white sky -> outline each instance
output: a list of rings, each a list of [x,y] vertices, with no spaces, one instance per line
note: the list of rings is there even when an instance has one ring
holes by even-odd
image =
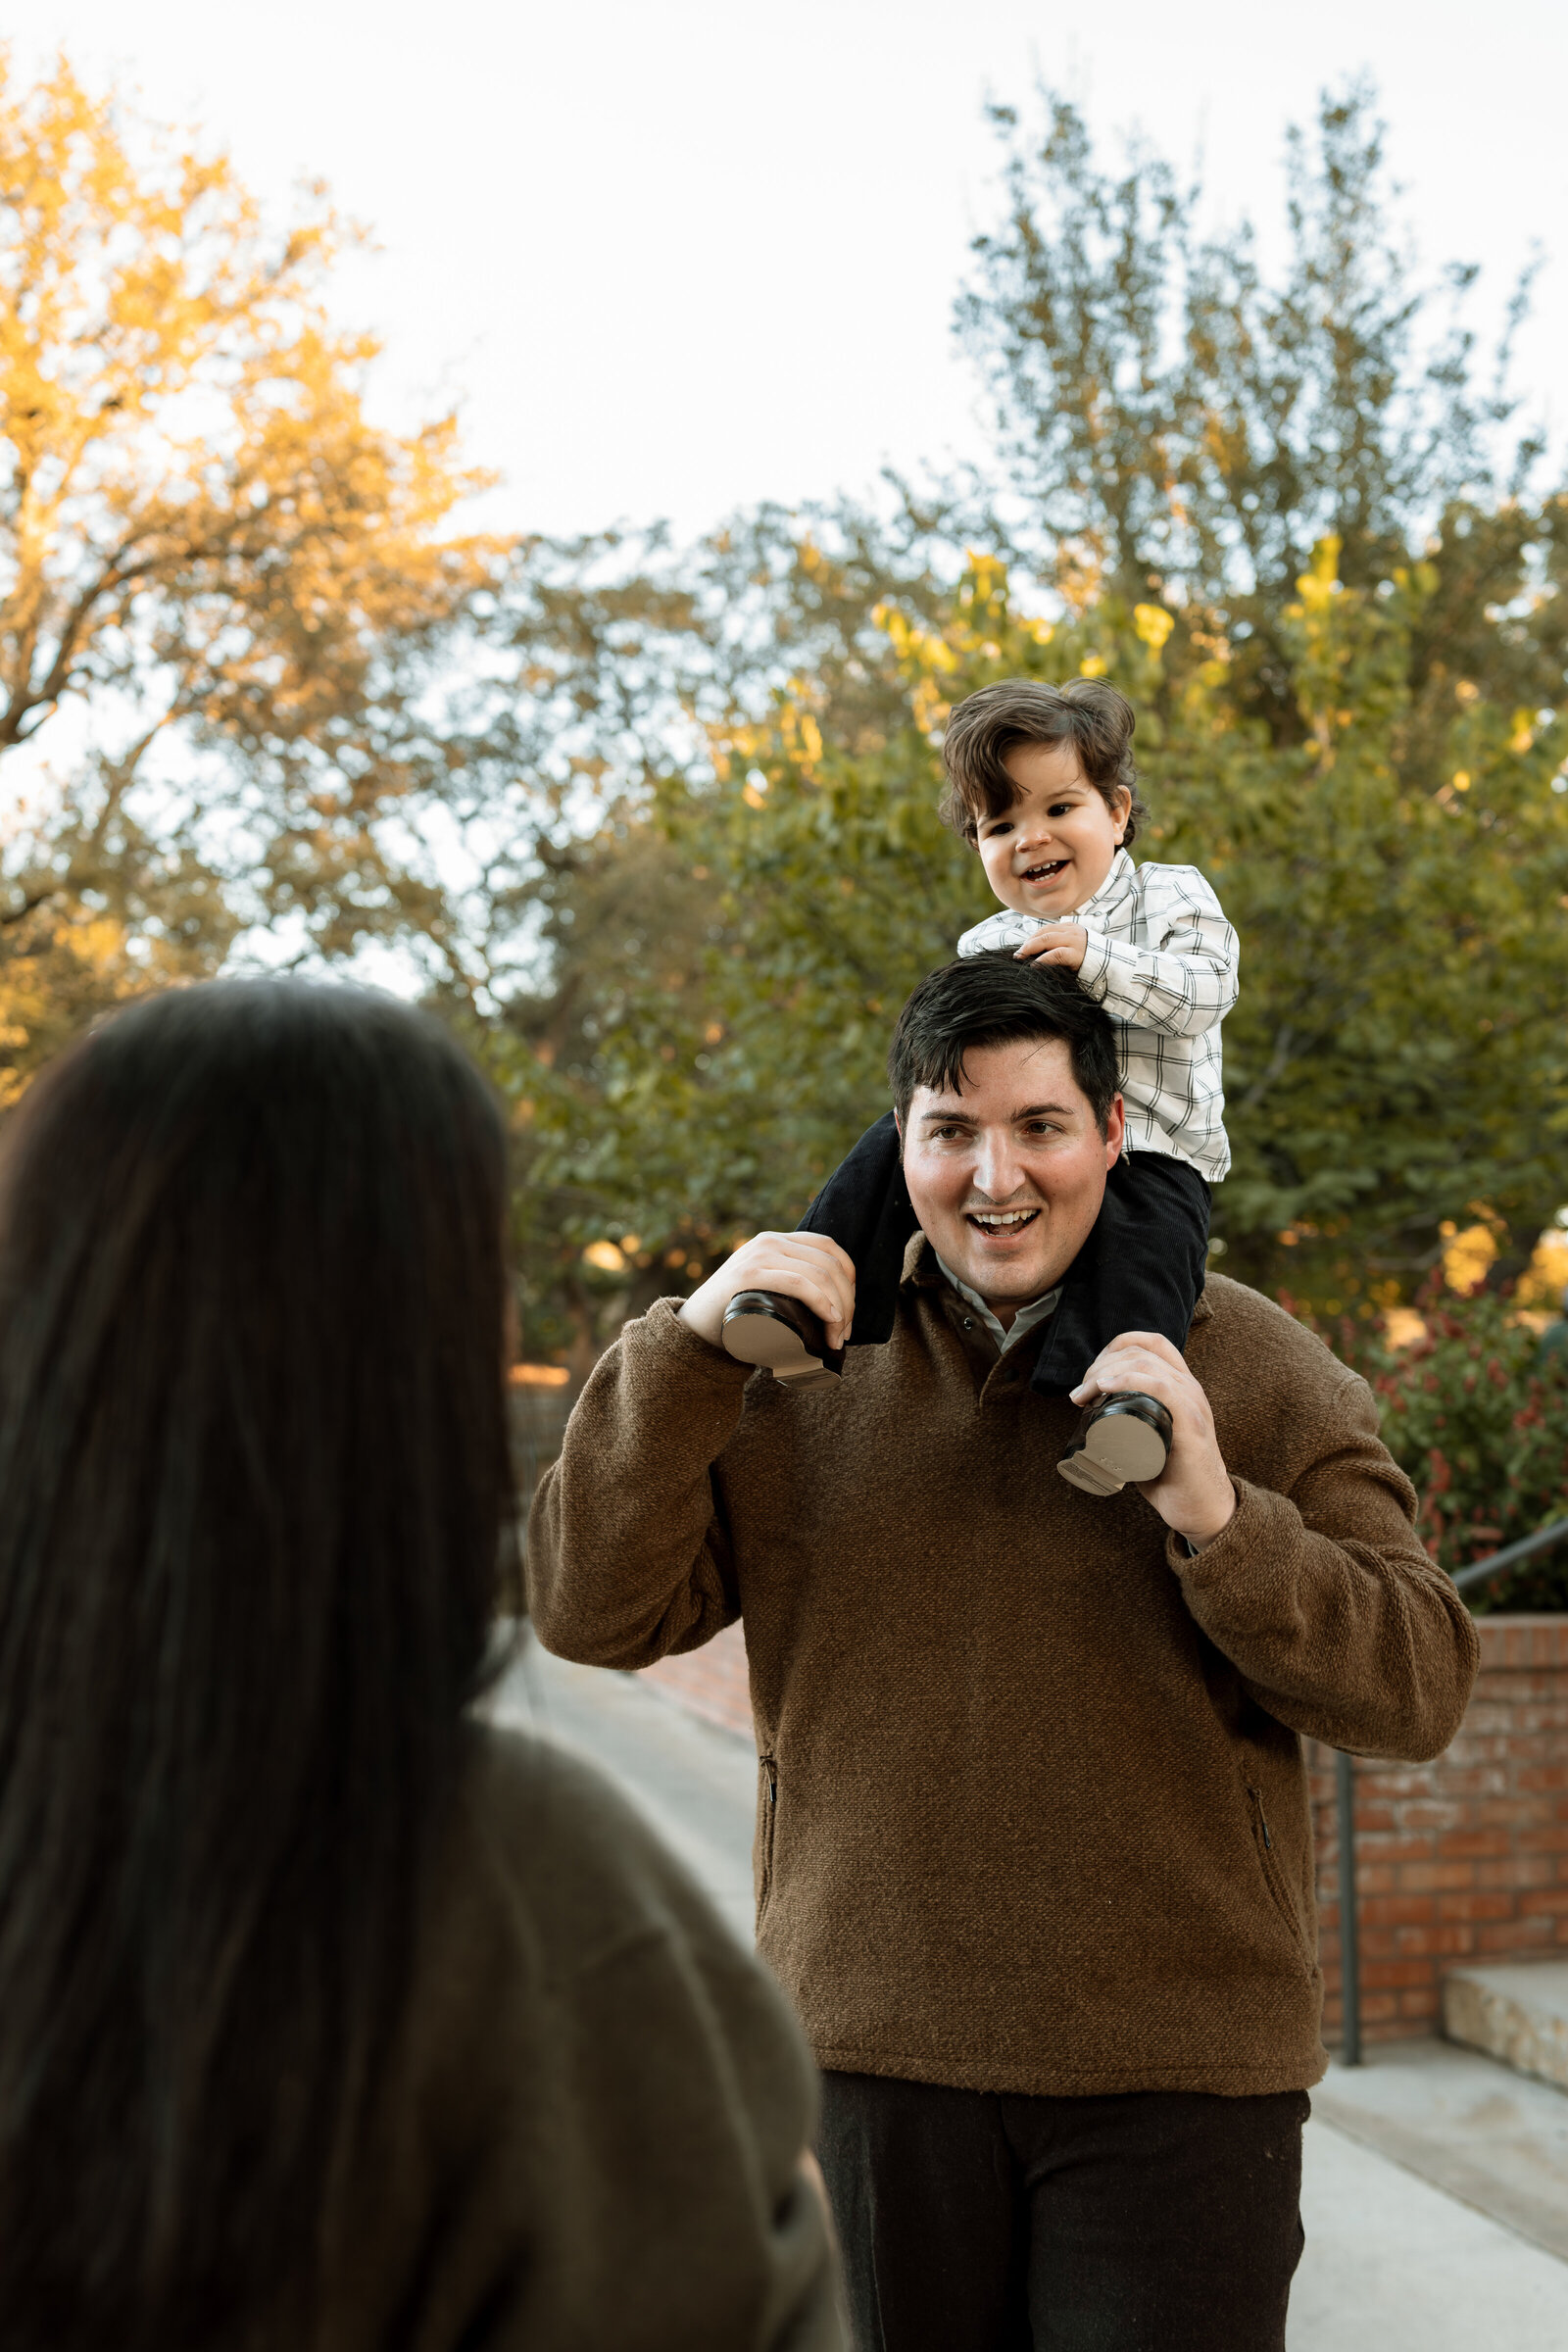
[[[265,9],[218,7],[210,0],[35,0],[9,31],[18,68],[36,69],[61,42],[95,84],[116,69],[157,117],[206,125],[264,196],[281,208],[300,175],[326,176],[342,208],[374,225],[383,251],[346,273],[343,309],[386,338],[381,403],[400,419],[463,395],[469,454],[508,477],[485,520],[557,532],[659,515],[696,531],[739,504],[869,487],[879,466],[980,451],[971,375],[951,343],[951,307],[969,233],[994,218],[994,144],[979,116],[987,93],[1024,105],[1038,67],[1086,102],[1099,131],[1138,122],[1182,164],[1201,150],[1218,206],[1277,220],[1283,124],[1309,115],[1320,84],[1366,66],[1380,83],[1395,164],[1425,254],[1482,261],[1498,300],[1536,238],[1550,255],[1522,373],[1544,404],[1568,366],[1568,145],[1561,128],[1568,21],[1560,0],[1501,0],[1485,12],[1447,0],[1315,0],[1314,6],[1121,0],[1096,17],[1055,0],[906,0],[898,8],[858,0],[604,0],[578,7],[486,0],[270,0]]]

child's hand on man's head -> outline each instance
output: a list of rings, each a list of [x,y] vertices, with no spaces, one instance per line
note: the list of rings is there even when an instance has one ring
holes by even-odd
[[[1017,959],[1038,959],[1074,970],[1080,969],[1087,949],[1088,933],[1083,927],[1068,923],[1049,923],[1015,951]]]

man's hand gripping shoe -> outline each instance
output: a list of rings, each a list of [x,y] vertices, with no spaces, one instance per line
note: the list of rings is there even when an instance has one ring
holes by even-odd
[[[723,1348],[738,1361],[771,1369],[775,1377],[793,1391],[804,1391],[836,1383],[842,1375],[845,1349],[829,1349],[821,1320],[802,1301],[788,1295],[759,1290],[737,1291],[726,1308],[722,1329]]]
[[[1057,1464],[1058,1474],[1082,1490],[1101,1496],[1118,1494],[1126,1483],[1143,1484],[1159,1477],[1164,1470],[1172,1436],[1171,1414],[1159,1400],[1139,1392],[1120,1392],[1097,1398],[1085,1409],[1066,1453]]]

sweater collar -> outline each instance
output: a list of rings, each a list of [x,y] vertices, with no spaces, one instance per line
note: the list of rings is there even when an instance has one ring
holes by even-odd
[[[1061,1297],[1061,1285],[1019,1307],[1010,1326],[1004,1326],[985,1299],[933,1251],[938,1268],[951,1286],[981,1316],[999,1350],[1004,1355],[1039,1324],[1054,1314]]]

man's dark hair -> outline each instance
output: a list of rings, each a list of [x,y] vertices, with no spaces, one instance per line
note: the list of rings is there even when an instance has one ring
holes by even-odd
[[[1115,814],[1117,793],[1124,789],[1132,796],[1122,845],[1130,848],[1148,809],[1139,793],[1131,747],[1137,717],[1130,702],[1102,678],[1078,677],[1059,687],[1038,679],[1004,680],[986,687],[954,707],[942,744],[948,788],[941,807],[942,820],[973,845],[981,820],[1005,813],[1018,796],[1004,763],[1006,754],[1020,745],[1072,743],[1084,775]]]
[[[0,2264],[7,2343],[104,2349],[237,2340],[253,2312],[306,2290],[354,2167],[407,1988],[426,1879],[459,1780],[466,1706],[483,1680],[512,1500],[505,1401],[507,1184],[503,1120],[487,1086],[448,1033],[409,1006],[360,989],[270,980],[193,987],[120,1012],[41,1075],[8,1124],[0,1160]],[[315,2340],[307,2314],[278,2340]]]
[[[1110,1018],[1071,973],[1056,966],[1022,962],[1006,948],[951,962],[928,974],[912,992],[899,1015],[888,1056],[888,1074],[902,1127],[916,1088],[962,1090],[967,1052],[1016,1042],[1060,1038],[1068,1045],[1073,1079],[1088,1101],[1102,1136],[1119,1083],[1115,1034]]]

